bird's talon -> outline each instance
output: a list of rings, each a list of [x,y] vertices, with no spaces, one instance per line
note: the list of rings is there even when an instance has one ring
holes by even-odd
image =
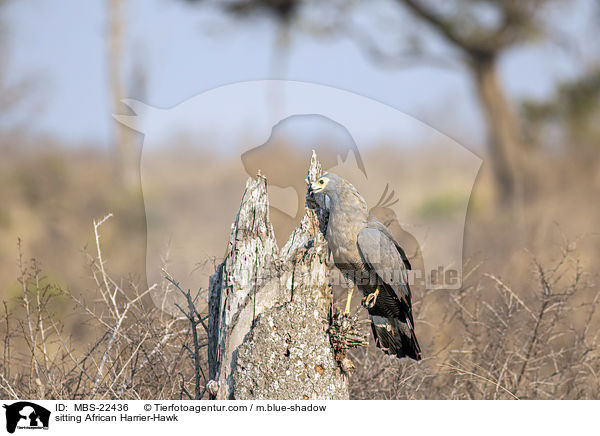
[[[377,288],[376,291],[368,295],[362,299],[362,304],[365,308],[370,309],[371,309],[375,306],[376,302],[379,292],[379,288]]]

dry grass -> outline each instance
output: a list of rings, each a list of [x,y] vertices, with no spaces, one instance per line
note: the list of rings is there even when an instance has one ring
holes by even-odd
[[[199,362],[206,357],[202,350],[206,343],[205,331],[197,326],[203,324],[192,311],[193,305],[183,310],[183,315],[178,317],[168,315],[158,309],[149,297],[156,285],[141,290],[135,283],[114,280],[106,269],[101,247],[100,228],[111,216],[110,214],[94,224],[95,253],[88,256],[90,273],[96,288],[86,296],[77,296],[47,282],[36,260],[25,261],[20,253],[19,262],[22,294],[10,302],[4,302],[4,316],[2,322],[2,334],[4,341],[0,386],[2,398],[69,399],[163,399],[200,398],[199,384],[205,382]],[[79,324],[86,327],[89,346],[83,347],[66,330],[66,321],[71,317],[76,317]],[[165,286],[161,291],[166,299],[174,290],[172,286]],[[68,314],[56,314],[64,306],[69,306]]]
[[[417,330],[429,325],[436,334],[426,333],[421,339],[426,358],[420,362],[386,356],[373,346],[350,352],[357,368],[350,378],[352,399],[591,399],[600,397],[600,351],[598,344],[600,321],[597,313],[599,295],[577,259],[574,245],[565,240],[556,260],[546,266],[531,257],[528,290],[515,288],[495,275],[480,272],[480,263],[466,273],[463,289],[454,292],[425,291],[416,298]],[[182,292],[188,305],[180,307],[183,316],[174,317],[160,310],[149,297],[156,285],[141,290],[135,284],[114,280],[107,270],[101,247],[101,228],[112,216],[108,215],[94,224],[95,251],[87,257],[94,288],[93,298],[74,295],[51,284],[43,277],[40,266],[35,260],[26,261],[19,257],[21,295],[12,302],[5,302],[1,331],[4,341],[0,386],[3,398],[78,399],[163,399],[202,398],[207,380],[204,376],[206,335],[203,318],[196,307],[202,296],[200,292],[194,296],[169,277],[160,292],[166,300],[171,292]],[[65,334],[65,320],[74,316],[94,334],[84,350]],[[60,308],[71,304],[70,315],[59,315]]]
[[[492,274],[473,272],[460,291],[446,293],[443,314],[435,319],[419,318],[416,327],[436,322],[438,337],[426,337],[425,352],[426,358],[423,362],[404,361],[400,362],[382,355],[372,348],[355,353],[354,357],[360,370],[352,380],[352,394],[354,398],[375,399],[595,399],[600,397],[600,383],[597,375],[600,368],[600,350],[597,345],[600,328],[598,313],[599,294],[583,272],[570,244],[566,243],[555,263],[544,266],[536,259],[531,260],[530,282],[524,285],[536,288],[525,301],[519,296],[528,294],[525,289],[515,289]],[[418,311],[434,297],[430,292],[425,294],[416,306]]]
[[[145,283],[145,225],[142,200],[121,193],[113,180],[110,159],[97,151],[81,150],[69,154],[49,145],[43,149],[20,147],[4,151],[0,167],[0,200],[11,208],[0,210],[0,269],[2,292],[0,335],[4,340],[0,378],[0,398],[196,398],[204,388],[205,334],[197,313],[190,317],[187,296],[166,280],[156,289]],[[472,197],[465,236],[465,263],[463,286],[458,292],[413,290],[417,332],[426,359],[419,363],[387,357],[373,346],[350,353],[357,370],[350,378],[352,398],[512,399],[516,398],[600,398],[597,376],[599,369],[597,340],[600,324],[596,310],[598,299],[595,268],[600,258],[600,246],[595,228],[600,212],[592,199],[598,198],[600,184],[589,174],[553,158],[541,159],[519,224],[491,209],[489,178],[484,168]],[[231,159],[206,156],[190,160],[175,180],[186,191],[167,205],[177,211],[178,201],[186,201],[200,189],[207,190],[219,179],[233,208],[238,206],[244,184],[233,177],[235,165]],[[183,229],[206,243],[201,252],[223,253],[232,215],[183,223]],[[398,169],[394,159],[375,150],[373,159],[381,161],[382,172],[410,180],[416,170],[405,159]],[[155,295],[179,301],[186,314],[163,311]],[[90,228],[91,221],[109,209],[115,216]],[[157,185],[149,194],[159,196],[171,192],[168,186]],[[193,305],[202,314],[206,295],[200,293]],[[194,359],[194,330],[201,357],[197,371]],[[168,172],[178,163],[162,159],[163,171]],[[22,252],[43,260],[44,268],[35,260],[24,260]],[[16,235],[25,236],[20,250],[15,249]],[[193,172],[201,164],[206,172]],[[203,275],[212,269],[208,261]]]

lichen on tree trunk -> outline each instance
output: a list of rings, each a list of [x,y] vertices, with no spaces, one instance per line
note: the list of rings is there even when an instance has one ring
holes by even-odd
[[[306,214],[282,249],[278,250],[268,212],[267,180],[259,174],[257,178],[248,180],[238,215],[233,225],[226,257],[210,280],[209,299],[209,378],[208,390],[212,399],[348,399],[347,379],[335,359],[328,332],[332,306],[327,247],[323,232],[326,227],[327,214],[323,196],[308,196]],[[314,181],[322,174],[321,166],[313,152],[306,182]]]

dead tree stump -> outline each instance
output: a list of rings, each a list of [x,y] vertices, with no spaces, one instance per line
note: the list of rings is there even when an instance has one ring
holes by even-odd
[[[348,399],[347,378],[336,361],[328,332],[331,320],[332,297],[329,282],[329,270],[327,245],[322,232],[326,227],[327,214],[323,196],[307,197],[307,209],[299,227],[294,231],[282,249],[278,250],[268,212],[267,181],[259,174],[257,178],[248,180],[239,211],[233,225],[226,258],[211,277],[209,292],[209,383],[207,387],[211,399]],[[322,174],[321,166],[313,152],[307,181],[314,181]]]

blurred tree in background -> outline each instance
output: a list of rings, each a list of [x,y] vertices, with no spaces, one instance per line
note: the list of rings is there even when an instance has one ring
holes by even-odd
[[[371,60],[384,67],[405,66],[407,61],[435,61],[438,65],[447,66],[449,58],[440,64],[440,58],[454,56],[448,53],[441,55],[431,50],[425,39],[435,35],[450,49],[449,53],[458,53],[460,62],[470,73],[487,127],[489,161],[495,182],[498,206],[512,206],[515,201],[523,201],[524,175],[527,169],[522,159],[528,150],[523,133],[525,129],[515,113],[516,104],[510,102],[499,76],[499,61],[503,54],[516,46],[546,39],[552,31],[546,22],[547,10],[553,6],[564,4],[566,0],[455,0],[448,2],[436,2],[425,0],[388,0],[389,7],[399,13],[392,17],[380,17],[379,21],[366,26],[355,18],[366,12],[373,3],[360,0],[339,0],[328,2],[308,0],[234,0],[230,1],[186,0],[191,3],[211,4],[241,19],[248,19],[259,14],[270,16],[278,22],[280,27],[287,28],[294,25],[316,36],[347,36],[356,42]],[[587,92],[587,87],[594,87],[594,74],[559,90],[555,104],[526,104],[527,121],[539,122],[543,118],[549,122],[552,115],[562,117],[556,111],[571,111],[571,129],[580,130],[573,123],[573,117],[577,118],[579,123],[583,118],[573,112],[574,108],[581,114],[588,114],[589,105],[577,96],[585,94],[590,102],[595,98]],[[390,48],[390,33],[401,46],[395,53]],[[434,33],[423,32],[423,26],[410,27],[415,19]],[[571,110],[565,108],[566,100],[571,102]],[[381,38],[382,33],[388,33],[387,38]]]
[[[10,55],[8,47],[8,37],[7,39],[8,30],[3,15],[8,3],[7,0],[0,0],[0,134],[6,134],[20,127],[20,123],[13,120],[13,125],[9,127],[9,123],[5,122],[7,118],[17,110],[23,103],[25,96],[31,93],[33,84],[29,77],[23,78],[17,81],[11,80],[8,76],[8,67]]]
[[[498,72],[498,60],[502,53],[514,45],[540,34],[543,30],[543,24],[540,19],[542,7],[551,2],[547,0],[530,0],[526,1],[512,0],[503,1],[477,0],[456,1],[449,12],[445,12],[440,8],[435,8],[423,0],[398,0],[416,16],[434,28],[448,43],[459,49],[472,73],[476,91],[484,113],[488,129],[488,145],[491,165],[494,173],[500,204],[507,205],[518,193],[520,183],[519,176],[522,170],[519,161],[519,154],[525,152],[519,126],[500,82]]]
[[[127,55],[125,51],[127,27],[126,7],[128,3],[122,0],[106,0],[108,20],[107,27],[107,60],[111,94],[111,108],[113,115],[123,110],[124,106],[121,102],[124,98],[143,99],[145,94],[146,77],[139,58],[135,57],[128,83],[124,79],[124,68]],[[114,156],[116,163],[117,177],[125,192],[132,194],[138,193],[140,189],[139,168],[139,163],[141,148],[136,142],[135,133],[132,129],[115,121],[113,138]]]
[[[527,122],[528,129],[527,133],[535,145],[548,144],[554,148],[559,148],[563,143],[570,157],[577,160],[577,164],[597,171],[598,162],[596,158],[600,148],[600,67],[595,67],[575,79],[561,83],[549,99],[542,101],[528,99],[523,102],[521,110]]]

